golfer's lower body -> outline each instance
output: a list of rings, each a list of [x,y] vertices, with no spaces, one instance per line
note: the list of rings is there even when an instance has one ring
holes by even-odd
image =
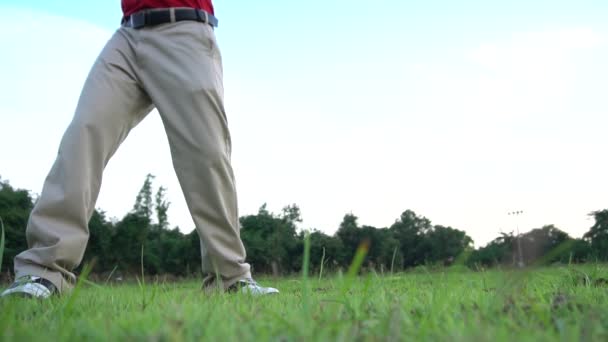
[[[57,158],[44,184],[41,195],[31,214],[26,232],[29,249],[15,257],[16,283],[3,294],[20,291],[35,296],[39,293],[31,289],[43,286],[53,292],[60,293],[70,289],[75,280],[72,270],[81,263],[89,237],[88,222],[93,213],[102,181],[102,173],[109,160],[132,129],[154,108],[158,109],[168,138],[174,167],[201,241],[203,271],[211,275],[215,286],[232,289],[239,283],[255,293],[269,293],[277,290],[259,286],[251,279],[250,266],[245,261],[246,252],[240,238],[235,183],[230,159],[231,142],[223,101],[222,62],[212,26],[197,21],[182,21],[137,29],[122,26],[111,38],[94,64],[86,81],[73,120],[62,138]]]

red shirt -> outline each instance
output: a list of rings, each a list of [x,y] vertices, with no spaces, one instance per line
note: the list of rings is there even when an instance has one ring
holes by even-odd
[[[122,0],[122,8],[124,16],[127,16],[143,9],[154,8],[183,7],[195,8],[204,10],[211,14],[215,14],[213,9],[212,0]]]

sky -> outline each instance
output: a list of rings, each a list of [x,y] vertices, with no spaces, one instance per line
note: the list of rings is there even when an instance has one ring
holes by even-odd
[[[438,224],[466,231],[480,247],[503,232],[528,230],[551,224],[579,238],[594,224],[588,213],[608,208],[607,158],[608,96],[608,1],[484,1],[312,0],[304,2],[280,1],[214,1],[220,24],[216,31],[223,57],[226,108],[233,141],[233,159],[241,215],[255,214],[265,202],[274,213],[295,202],[302,210],[302,227],[335,233],[345,213],[358,215],[360,224],[387,228],[408,208]],[[121,17],[120,1],[92,0],[16,1],[0,0],[0,47],[0,177],[37,195],[57,153],[59,141],[72,116],[85,78],[98,53],[117,28]],[[130,210],[148,172],[156,176],[154,185],[168,188],[170,224],[187,233],[194,228],[172,167],[166,136],[157,113],[153,112],[131,133],[106,168],[97,207],[118,220]],[[523,214],[513,217],[507,213],[521,210]]]

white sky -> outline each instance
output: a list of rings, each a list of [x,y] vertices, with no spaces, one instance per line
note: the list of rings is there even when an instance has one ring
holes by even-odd
[[[398,53],[379,54],[376,60],[354,56],[346,60],[331,55],[308,64],[298,60],[273,65],[272,58],[257,70],[239,64],[235,40],[229,43],[224,52],[226,73],[226,103],[234,142],[233,157],[242,215],[255,213],[265,201],[274,212],[294,202],[302,208],[304,226],[334,233],[345,213],[351,212],[360,217],[360,223],[381,227],[389,226],[408,208],[436,223],[464,230],[481,246],[498,235],[498,231],[527,230],[550,223],[578,238],[592,225],[588,212],[608,208],[607,147],[608,32],[605,28],[577,23],[565,26],[513,31],[448,46],[429,44],[429,51],[416,53],[427,58],[399,59],[407,54],[407,47],[395,48]],[[0,25],[0,176],[15,186],[38,193],[54,159],[60,139],[71,118],[86,74],[112,31],[86,22],[52,15],[8,8]],[[158,115],[154,111],[129,137],[107,167],[97,207],[119,219],[130,210],[147,172],[156,175],[156,184],[167,187],[171,203],[169,221],[188,233],[193,227],[173,171],[165,135]],[[515,210],[525,210],[517,222],[506,213]]]

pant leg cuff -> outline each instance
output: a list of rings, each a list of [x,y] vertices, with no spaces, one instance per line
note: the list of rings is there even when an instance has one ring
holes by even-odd
[[[34,265],[21,265],[16,271],[16,279],[25,276],[35,276],[43,278],[49,281],[56,287],[60,294],[68,293],[73,287],[73,285],[64,279],[60,272],[50,270],[46,268]]]
[[[247,272],[238,276],[233,277],[228,279],[223,279],[224,290],[226,290],[227,289],[238,281],[240,280],[252,278],[251,272],[249,271],[247,271]]]
[[[221,292],[226,290],[238,281],[244,279],[252,278],[250,270],[240,275],[228,278],[221,276],[221,280],[214,274],[208,274],[203,280],[203,286],[202,286],[205,291],[210,293],[214,291],[218,291]],[[217,283],[220,282],[220,284]]]

